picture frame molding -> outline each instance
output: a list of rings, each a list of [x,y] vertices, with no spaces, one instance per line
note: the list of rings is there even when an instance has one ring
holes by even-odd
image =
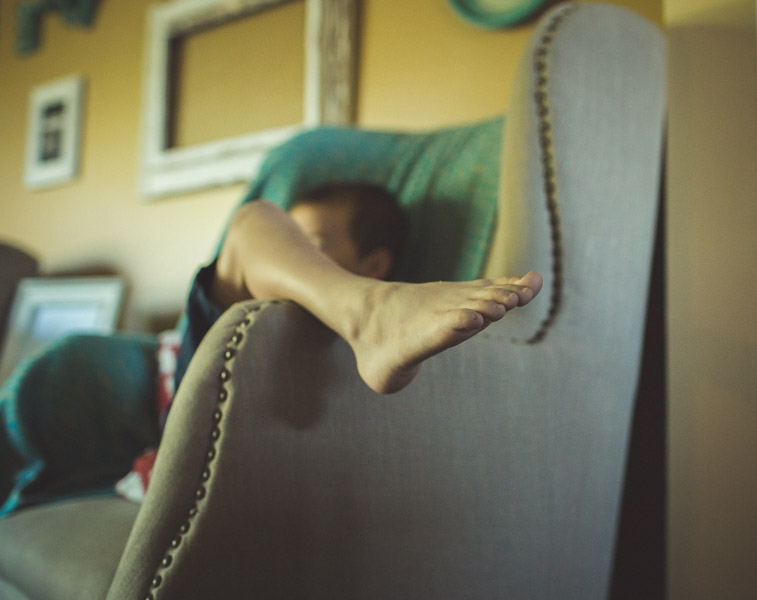
[[[28,189],[40,189],[52,187],[73,181],[79,175],[85,87],[85,80],[82,75],[76,74],[35,86],[30,93],[29,102],[24,177],[24,183]],[[53,148],[44,148],[49,140],[53,140]],[[61,107],[62,114],[53,114],[57,106]],[[55,134],[60,134],[55,142]]]
[[[93,325],[85,328],[61,328],[65,333],[84,332],[89,333],[108,334],[114,331],[120,318],[125,290],[125,281],[120,277],[114,276],[65,278],[35,277],[23,278],[18,283],[10,311],[0,355],[0,385],[23,360],[56,338],[34,338],[35,320],[44,308],[67,309],[95,308],[97,312]]]
[[[235,136],[179,148],[168,148],[168,136],[170,117],[168,96],[171,60],[171,41],[177,37],[183,36],[293,1],[289,0],[180,0],[156,5],[149,10],[147,20],[147,41],[142,108],[142,136],[140,165],[140,194],[147,200],[250,180],[256,175],[266,151],[306,129],[320,125],[347,125],[353,123],[357,32],[357,0],[300,0],[306,2],[304,109],[302,122],[287,126],[249,132]]]

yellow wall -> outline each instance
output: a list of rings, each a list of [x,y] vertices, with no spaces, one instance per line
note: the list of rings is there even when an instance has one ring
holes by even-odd
[[[757,507],[757,320],[754,315],[757,266],[757,50],[754,0],[666,0],[665,17],[670,43],[668,193],[669,433],[668,578],[670,600],[754,599],[757,588]]]
[[[14,54],[15,0],[0,1],[0,237],[25,246],[40,257],[44,272],[79,271],[94,267],[113,269],[126,277],[131,287],[125,325],[130,328],[154,327],[157,316],[178,312],[193,271],[212,254],[225,221],[243,193],[243,184],[144,204],[136,192],[145,15],[151,0],[102,1],[94,28],[86,30],[64,25],[57,14],[44,18],[42,50],[24,59]],[[500,31],[482,31],[460,20],[443,0],[364,0],[362,14],[362,49],[359,62],[358,123],[370,127],[423,128],[475,120],[504,112],[513,71],[531,25]],[[43,191],[28,191],[22,183],[28,91],[35,85],[74,73],[82,73],[88,81],[84,130],[81,176],[72,184]],[[660,0],[616,0],[660,21]],[[240,111],[223,108],[217,112],[228,117],[213,126],[233,130]],[[186,133],[191,140],[209,135],[201,131]]]
[[[361,123],[375,127],[400,125],[409,128],[420,128],[483,118],[504,112],[517,63],[532,27],[532,23],[508,30],[484,30],[463,23],[449,7],[447,0],[368,0],[364,5],[365,26],[362,46],[361,79],[358,116]],[[607,3],[628,7],[657,23],[662,24],[662,0],[611,0]]]
[[[0,165],[0,238],[19,243],[33,251],[41,259],[44,272],[77,271],[99,265],[124,274],[132,290],[127,302],[127,327],[134,328],[149,326],[157,314],[176,313],[188,281],[196,265],[207,258],[231,208],[238,202],[242,187],[231,188],[148,204],[137,195],[137,164],[140,122],[139,118],[142,81],[143,39],[147,0],[123,2],[102,1],[95,28],[87,30],[62,25],[57,15],[44,19],[42,50],[25,59],[14,55],[14,0],[2,0],[0,7]],[[82,73],[88,80],[83,138],[81,175],[73,184],[42,191],[26,191],[22,182],[28,96],[31,87],[73,73]]]

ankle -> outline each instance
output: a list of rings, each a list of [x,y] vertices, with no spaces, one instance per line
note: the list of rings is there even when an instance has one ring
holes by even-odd
[[[349,286],[338,295],[337,308],[334,312],[338,317],[339,323],[334,329],[352,346],[361,344],[370,333],[372,327],[376,326],[371,317],[377,308],[383,301],[389,288],[395,284],[369,278],[361,277],[350,282]]]

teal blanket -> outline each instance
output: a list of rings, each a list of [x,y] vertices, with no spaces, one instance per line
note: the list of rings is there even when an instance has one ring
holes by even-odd
[[[134,457],[146,447],[157,444],[159,439],[155,401],[156,378],[155,341],[152,337],[117,335],[109,336],[77,335],[64,338],[22,364],[0,389],[0,518],[19,508],[86,493],[110,493],[115,482],[130,470]]]
[[[505,117],[497,117],[479,123],[424,133],[377,132],[346,128],[320,128],[300,135],[270,152],[244,201],[266,198],[286,208],[301,191],[329,181],[361,181],[383,185],[396,194],[409,216],[411,233],[404,259],[398,265],[397,280],[416,282],[440,280],[467,280],[479,277],[484,267],[488,248],[492,238],[498,197],[501,146]]]

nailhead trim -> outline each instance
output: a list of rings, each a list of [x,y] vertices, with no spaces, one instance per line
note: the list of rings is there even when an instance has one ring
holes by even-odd
[[[551,108],[549,95],[550,57],[556,32],[567,16],[578,8],[577,4],[571,3],[550,19],[534,53],[533,65],[536,89],[534,93],[535,110],[539,119],[538,128],[540,156],[547,209],[549,214],[550,236],[552,247],[552,262],[551,267],[553,282],[550,298],[550,306],[547,316],[534,334],[526,343],[533,344],[542,341],[553,324],[560,310],[562,302],[563,274],[563,250],[558,188],[556,179],[555,154],[552,137]]]
[[[145,595],[146,600],[156,600],[156,595],[164,579],[160,572],[169,568],[174,563],[171,551],[178,549],[182,542],[183,536],[189,532],[193,519],[199,512],[198,503],[204,499],[207,493],[206,484],[212,476],[210,465],[217,456],[216,445],[221,436],[220,424],[224,414],[221,407],[230,396],[225,386],[231,377],[230,363],[236,354],[239,345],[245,336],[242,330],[250,326],[255,318],[249,314],[258,312],[264,305],[256,304],[250,308],[250,311],[240,322],[225,349],[223,355],[225,363],[218,376],[219,388],[217,396],[217,409],[213,412],[209,438],[209,445],[205,457],[205,462],[199,477],[199,481],[193,495],[193,502],[187,513],[187,517],[170,543],[170,547],[161,562],[150,584],[152,590]],[[265,304],[280,304],[280,301],[273,300]]]

